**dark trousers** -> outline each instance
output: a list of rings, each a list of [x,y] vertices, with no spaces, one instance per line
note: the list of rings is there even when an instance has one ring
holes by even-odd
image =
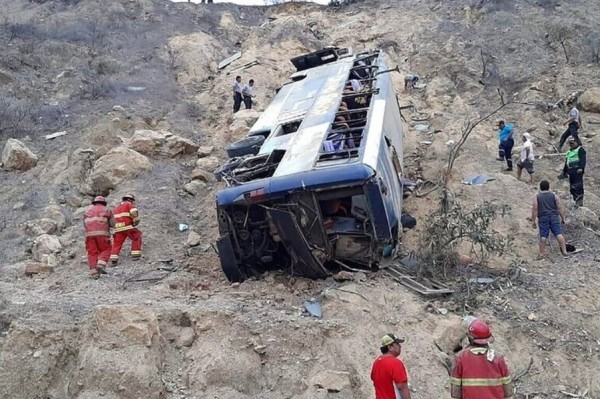
[[[507,160],[506,161],[508,169],[512,170],[513,166],[512,155],[512,149],[514,145],[514,141],[512,137],[508,139],[500,142],[499,145],[499,158]]]
[[[584,190],[583,173],[578,173],[576,168],[569,168],[567,172],[569,180],[570,188],[570,192],[573,198],[577,205],[582,206],[583,204]]]
[[[235,113],[239,111],[242,103],[243,101],[241,93],[236,92],[234,95],[233,100],[234,100],[233,111]]]
[[[253,101],[252,102],[252,97],[248,96],[244,96],[243,99],[244,104],[246,109],[251,109]]]
[[[568,138],[570,136],[572,136],[580,146],[582,144],[578,136],[579,124],[576,122],[572,122],[570,123],[569,123],[568,127],[562,135],[559,142],[559,150],[561,149]]]

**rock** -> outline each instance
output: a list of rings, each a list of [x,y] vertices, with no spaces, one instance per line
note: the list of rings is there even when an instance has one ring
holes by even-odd
[[[56,223],[57,229],[60,233],[68,224],[67,218],[64,214],[61,206],[52,204],[43,209],[42,214],[46,217],[53,220]]]
[[[353,273],[346,271],[341,271],[337,273],[332,277],[337,281],[352,281],[354,278]]]
[[[539,81],[532,84],[529,89],[531,90],[543,92],[546,90],[545,83],[541,81]]]
[[[32,236],[39,236],[43,234],[52,234],[56,233],[58,229],[57,226],[57,222],[51,219],[45,218],[29,221],[25,223],[25,229],[26,233]]]
[[[26,171],[37,165],[38,157],[20,141],[15,139],[8,139],[2,153],[2,162],[5,169],[10,170],[17,170]]]
[[[116,106],[113,106],[112,110],[116,112],[125,112],[125,110],[122,106],[118,105],[114,105]]]
[[[23,202],[17,202],[17,203],[13,205],[12,210],[21,210],[25,207],[25,203]]]
[[[123,147],[116,147],[100,158],[96,161],[83,189],[85,193],[92,195],[99,193],[105,193],[115,188],[121,183],[126,180],[136,177],[143,172],[148,171],[152,169],[152,165],[147,157],[131,149]]]
[[[176,339],[176,346],[181,347],[189,347],[193,345],[195,338],[195,331],[193,327],[184,327],[179,329],[179,334],[177,338]]]
[[[434,342],[442,351],[448,355],[453,356],[454,352],[457,348],[462,346],[462,341],[467,337],[466,330],[460,323],[449,325],[449,326],[439,332],[439,334],[434,337]]]
[[[85,397],[86,399],[99,398],[130,398],[163,399],[167,397],[161,378],[160,370],[162,357],[161,346],[162,341],[156,314],[148,307],[125,305],[102,305],[96,307],[88,318],[84,320],[81,330],[81,344],[74,358],[75,363],[73,369],[72,380],[82,384],[80,390],[96,392]],[[127,387],[125,392],[121,390],[123,386]],[[83,397],[78,393],[77,398]]]
[[[578,102],[580,110],[588,112],[600,113],[600,87],[596,87],[588,89],[579,97]]]
[[[129,140],[128,144],[128,148],[132,149],[142,154],[150,156],[151,155],[160,155],[164,153],[165,149],[163,148],[166,143],[166,133],[150,130],[136,130],[133,135]]]
[[[212,171],[216,169],[219,165],[220,161],[217,157],[213,156],[209,156],[207,157],[198,159],[196,162],[196,166],[200,168],[208,171]]]
[[[200,158],[205,157],[211,155],[214,151],[214,147],[212,146],[200,146],[198,149],[197,154]]]
[[[25,275],[28,276],[32,276],[38,274],[46,273],[50,273],[54,271],[54,267],[48,265],[43,263],[30,263],[26,265],[25,270]]]
[[[537,317],[535,314],[536,313],[530,313],[528,316],[528,320],[533,321],[537,321],[538,318]]]
[[[599,232],[600,228],[600,221],[596,213],[590,209],[584,206],[585,207],[578,207],[573,210],[571,214],[572,218],[578,223],[579,223],[585,227],[588,227]]]
[[[89,170],[92,168],[95,158],[95,152],[91,149],[77,149],[68,155],[64,155],[62,159],[58,161],[55,168],[50,169],[48,178],[53,180],[55,184],[66,184],[76,186],[81,185],[85,180]]]
[[[206,183],[196,180],[194,180],[189,183],[185,185],[184,186],[184,190],[190,194],[195,196],[199,194],[201,192],[207,187]]]
[[[325,389],[329,392],[341,392],[345,390],[349,390],[351,386],[350,372],[331,370],[325,370],[315,375],[311,380],[311,385],[321,388]]]
[[[179,136],[173,135],[167,138],[167,145],[169,149],[169,154],[172,158],[178,155],[187,155],[196,153],[199,147],[197,144],[190,140]]]
[[[582,135],[587,138],[591,138],[595,137],[598,133],[593,131],[589,131],[587,130],[583,132]]]
[[[126,140],[127,147],[145,155],[161,155],[174,157],[178,155],[185,155],[197,152],[199,146],[191,140],[175,135],[167,131],[137,130],[129,140]]]
[[[213,181],[214,177],[212,173],[199,168],[195,168],[191,173],[190,175],[190,179],[193,180],[199,180],[205,182],[209,182]]]
[[[192,247],[197,246],[200,244],[201,240],[201,236],[196,232],[192,230],[189,231],[188,237],[186,241],[186,246]]]
[[[122,348],[130,346],[138,346],[151,347],[159,342],[160,336],[158,322],[156,315],[151,309],[132,305],[100,305],[95,308],[91,316],[91,320],[88,324],[88,335],[101,347],[106,346],[107,349],[118,347]]]
[[[43,255],[47,255],[57,253],[62,250],[62,246],[59,241],[58,237],[51,235],[46,234],[42,234],[34,240],[33,245],[32,251],[34,259],[38,261],[43,261]]]
[[[66,197],[66,205],[67,205],[74,208],[78,208],[82,206],[82,199],[79,197],[75,195],[71,194]]]
[[[365,273],[361,272],[358,272],[354,274],[354,278],[356,281],[363,282],[367,280],[367,276]]]
[[[233,133],[232,135],[235,140],[242,138],[258,119],[260,115],[260,113],[254,110],[247,110],[243,109],[234,114],[233,121],[229,127],[229,130]]]
[[[13,79],[8,73],[2,70],[0,70],[0,84],[6,84],[10,83]]]

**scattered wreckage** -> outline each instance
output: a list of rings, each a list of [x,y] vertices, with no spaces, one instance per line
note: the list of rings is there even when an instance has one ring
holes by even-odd
[[[322,50],[290,59],[297,69],[288,82],[281,86],[272,102],[243,139],[228,146],[229,161],[214,172],[218,179],[226,182],[228,186],[217,193],[217,210],[220,235],[217,246],[223,271],[230,281],[239,282],[268,270],[281,269],[293,274],[313,278],[326,278],[335,269],[376,269],[393,261],[402,230],[401,220],[403,196],[402,173],[403,136],[400,110],[389,72],[398,70],[387,68],[384,54],[379,49],[354,55],[351,48],[328,47]]]

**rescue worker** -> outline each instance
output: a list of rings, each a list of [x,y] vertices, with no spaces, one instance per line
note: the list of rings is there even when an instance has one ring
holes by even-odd
[[[135,195],[132,193],[127,193],[122,198],[123,202],[114,209],[115,226],[114,230],[112,251],[110,257],[112,266],[116,266],[118,262],[120,252],[124,242],[127,238],[131,239],[131,254],[132,260],[139,260],[141,256],[142,238],[142,233],[137,227],[140,221],[139,212],[135,205]]]
[[[111,252],[110,228],[115,227],[115,220],[112,213],[107,207],[106,199],[102,196],[96,196],[92,202],[92,204],[85,212],[83,216],[83,222],[85,230],[85,243],[88,259],[88,263],[91,277],[95,279],[99,278],[101,274],[106,274],[104,267],[107,265]]]
[[[568,139],[570,150],[566,152],[565,162],[562,174],[559,178],[569,178],[570,192],[577,206],[583,206],[584,192],[584,187],[583,176],[585,171],[586,161],[586,151],[573,136]]]
[[[371,372],[371,377],[375,390],[375,399],[411,399],[411,394],[408,385],[408,376],[404,363],[397,357],[400,355],[404,339],[396,337],[394,334],[387,334],[382,337],[380,349],[382,354],[374,361]]]
[[[467,334],[470,344],[456,356],[451,373],[451,397],[458,399],[499,399],[512,398],[513,394],[512,380],[504,358],[488,345],[495,340],[488,325],[482,321],[475,319],[469,324]]]
[[[507,124],[502,120],[498,121],[499,153],[497,160],[502,161],[506,160],[507,165],[507,169],[504,171],[513,171],[512,150],[514,145],[513,132],[513,125]]]

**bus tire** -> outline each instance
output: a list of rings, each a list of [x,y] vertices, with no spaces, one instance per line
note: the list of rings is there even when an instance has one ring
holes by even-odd
[[[255,136],[249,136],[230,144],[226,148],[227,155],[231,158],[233,158],[251,154],[252,155],[256,155],[260,149],[265,140],[264,136],[257,135]]]

